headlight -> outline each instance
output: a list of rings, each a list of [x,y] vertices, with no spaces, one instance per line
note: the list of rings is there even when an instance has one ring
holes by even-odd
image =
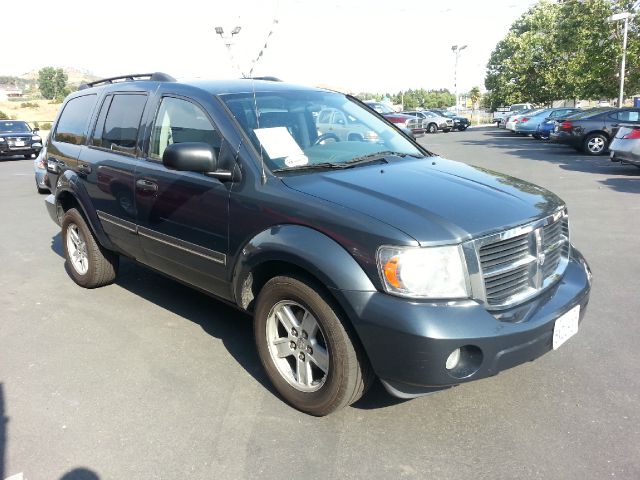
[[[1,137],[0,138],[0,142],[6,142],[6,139]]]
[[[32,137],[32,141],[35,142],[41,142],[41,137],[37,135],[33,136]]]
[[[448,246],[423,248],[417,247],[397,247],[383,246],[378,249],[377,258],[378,269],[387,293],[408,297],[417,298],[448,299],[465,298],[469,296],[466,277],[466,270],[462,251],[460,246]]]

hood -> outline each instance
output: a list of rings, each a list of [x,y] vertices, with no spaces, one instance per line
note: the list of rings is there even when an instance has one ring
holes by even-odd
[[[423,244],[440,244],[460,242],[471,238],[514,227],[551,214],[564,206],[563,202],[554,194],[540,187],[518,179],[484,169],[436,157],[429,157],[422,159],[401,159],[390,157],[390,163],[363,166],[350,169],[285,176],[281,179],[290,188],[360,212],[397,228]]]
[[[39,134],[35,134],[32,132],[0,132],[0,137],[31,137]]]
[[[417,118],[416,117],[409,115],[399,113],[395,113],[391,114],[392,113],[388,114],[383,114],[383,116],[387,119],[392,122],[403,122],[403,123],[409,120],[414,120]]]

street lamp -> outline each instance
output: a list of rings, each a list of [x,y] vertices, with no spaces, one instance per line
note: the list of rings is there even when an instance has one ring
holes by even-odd
[[[628,28],[629,20],[633,18],[635,15],[629,12],[624,12],[615,14],[607,18],[607,22],[616,22],[624,19],[623,38],[623,48],[620,73],[620,86],[618,102],[618,108],[621,108],[624,100],[624,90],[625,74],[626,54],[627,46]],[[631,8],[631,10],[635,10],[640,4],[640,0],[637,0]]]
[[[233,37],[238,34],[239,34],[241,30],[241,26],[237,26],[231,30],[230,35],[225,35],[223,27],[217,26],[215,29],[215,33],[220,36],[224,43],[227,49],[230,59],[232,66],[240,70],[239,66],[235,65],[234,66],[235,62],[232,51],[233,41]]]
[[[455,96],[456,100],[455,110],[457,115],[459,108],[459,99],[458,95],[457,76],[457,69],[459,56],[461,51],[468,47],[465,45],[459,46],[454,44],[451,48],[455,55],[454,79]]]

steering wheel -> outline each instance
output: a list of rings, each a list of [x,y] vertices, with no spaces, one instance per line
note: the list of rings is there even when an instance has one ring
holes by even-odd
[[[318,145],[326,140],[332,139],[336,142],[339,142],[340,140],[336,134],[332,133],[325,133],[318,136],[313,145],[315,146]]]

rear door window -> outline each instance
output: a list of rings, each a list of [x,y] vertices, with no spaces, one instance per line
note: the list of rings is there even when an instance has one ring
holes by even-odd
[[[53,139],[54,141],[59,142],[77,145],[81,145],[85,144],[88,127],[90,117],[97,99],[97,95],[92,94],[83,96],[76,97],[68,101],[58,121]]]
[[[116,94],[105,99],[100,112],[91,144],[96,147],[102,148],[124,154],[135,155],[140,124],[147,98],[147,94],[130,94]]]

